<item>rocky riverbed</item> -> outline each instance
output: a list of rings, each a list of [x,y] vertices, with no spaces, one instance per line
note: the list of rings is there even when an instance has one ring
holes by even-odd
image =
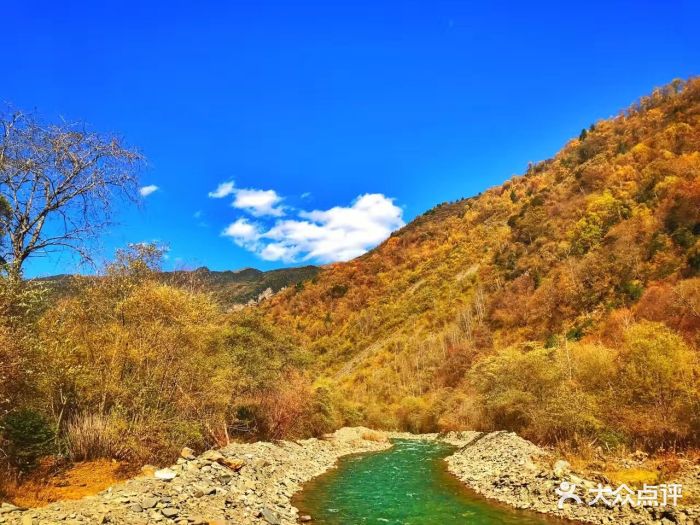
[[[461,448],[446,459],[449,471],[478,493],[521,509],[528,509],[586,523],[632,525],[659,524],[700,524],[700,505],[684,505],[681,498],[677,507],[671,506],[644,507],[615,504],[612,508],[600,503],[593,506],[587,505],[591,499],[587,489],[596,488],[601,481],[583,479],[572,472],[568,463],[513,433],[505,432],[482,433],[476,432],[454,432],[440,438]],[[555,492],[563,481],[575,486],[582,503],[567,501],[562,509],[557,508],[559,497]],[[684,481],[700,482],[700,466],[686,475]]]
[[[290,501],[292,495],[307,481],[333,467],[339,457],[349,454],[387,449],[391,445],[377,433],[361,428],[343,428],[324,439],[311,439],[271,443],[233,444],[216,451],[209,451],[196,457],[185,449],[177,464],[125,482],[94,496],[75,501],[58,502],[40,509],[23,510],[4,504],[0,507],[0,523],[25,525],[72,524],[162,524],[197,525],[252,524],[287,525],[303,521]]]
[[[149,473],[82,500],[57,502],[41,509],[20,509],[8,504],[0,505],[0,524],[38,525],[59,524],[135,524],[224,525],[238,524],[287,525],[308,521],[291,505],[291,497],[306,482],[333,467],[339,457],[349,454],[383,450],[391,446],[386,438],[423,439],[439,439],[458,447],[457,451],[446,459],[449,471],[478,493],[521,509],[528,509],[582,522],[602,524],[641,525],[654,523],[669,524],[700,524],[700,505],[671,507],[588,506],[584,492],[598,483],[578,477],[563,460],[512,433],[454,432],[440,436],[436,434],[380,433],[359,427],[341,429],[323,439],[235,444],[197,456],[185,449],[176,465]],[[567,504],[558,510],[555,490],[564,481],[575,484],[584,502],[580,504]],[[693,474],[693,483],[700,483],[700,466]]]

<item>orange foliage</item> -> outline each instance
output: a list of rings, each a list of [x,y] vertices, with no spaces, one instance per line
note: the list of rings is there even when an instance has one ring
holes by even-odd
[[[532,342],[556,347],[566,340],[603,340],[614,348],[622,344],[622,332],[636,320],[661,321],[697,348],[700,330],[698,279],[700,265],[700,79],[690,79],[655,91],[612,119],[596,122],[581,139],[571,140],[554,158],[530,165],[526,173],[472,198],[442,204],[423,214],[370,253],[348,263],[330,265],[301,289],[289,289],[262,306],[267,317],[315,355],[315,372],[338,380],[348,404],[359,407],[359,416],[368,420],[377,411],[391,414],[388,425],[407,420],[406,406],[419,406],[426,413],[421,422],[446,420],[451,397],[457,395],[470,368],[479,360],[508,345]]]

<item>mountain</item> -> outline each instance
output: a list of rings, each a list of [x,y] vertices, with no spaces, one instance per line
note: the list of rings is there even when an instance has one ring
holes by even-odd
[[[179,286],[188,285],[194,285],[200,290],[211,293],[222,305],[229,306],[244,304],[256,299],[269,288],[274,294],[287,287],[315,277],[319,270],[317,266],[310,266],[263,271],[252,268],[246,268],[234,271],[212,271],[203,266],[192,271],[183,270],[159,273],[159,277],[163,282]],[[50,284],[60,294],[70,289],[72,275],[60,275],[37,279],[35,280]]]
[[[699,420],[697,354],[700,318],[700,78],[659,88],[615,117],[591,124],[551,159],[529,165],[526,172],[474,197],[437,206],[395,233],[374,250],[354,260],[323,267],[314,280],[286,290],[261,306],[268,318],[312,353],[317,383],[340,395],[338,417],[346,422],[424,430],[483,427],[510,428],[540,439],[554,440],[579,430],[656,439],[666,431],[680,440],[698,440]],[[683,383],[684,408],[644,401],[653,387],[666,381],[674,388]],[[616,395],[622,412],[614,417],[603,413],[603,402],[613,402]],[[568,400],[574,407],[552,406],[550,396]],[[668,430],[651,431],[656,416],[661,417]],[[595,381],[609,373],[607,387]]]
[[[231,305],[236,304],[243,304],[256,299],[268,289],[275,293],[286,287],[314,278],[320,269],[315,266],[308,265],[296,268],[288,268],[266,271],[262,271],[252,268],[247,268],[235,271],[212,271],[204,267],[199,268],[192,272],[182,271],[164,272],[163,277],[166,281],[176,284],[184,282],[192,278],[193,274],[206,291],[213,293],[223,304]]]

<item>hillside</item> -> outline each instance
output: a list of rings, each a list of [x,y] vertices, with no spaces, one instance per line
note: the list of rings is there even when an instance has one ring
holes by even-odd
[[[244,304],[256,299],[269,288],[274,294],[283,288],[314,277],[319,269],[313,265],[296,268],[289,268],[267,271],[263,271],[252,268],[246,268],[234,271],[212,271],[205,267],[201,267],[193,271],[183,270],[159,273],[160,282],[177,286],[195,285],[197,289],[210,293],[224,306],[230,306]],[[48,284],[60,294],[71,289],[71,275],[58,275],[35,280]]]
[[[325,388],[336,403],[327,416],[339,421],[382,427],[398,426],[418,431],[458,428],[510,428],[540,440],[556,440],[585,435],[605,436],[606,442],[634,441],[651,446],[667,443],[698,442],[700,419],[697,352],[700,334],[700,78],[659,88],[614,118],[594,123],[551,159],[529,165],[527,172],[472,198],[439,205],[407,225],[370,253],[354,260],[325,267],[314,281],[289,289],[262,306],[268,318],[314,354],[318,388]]]

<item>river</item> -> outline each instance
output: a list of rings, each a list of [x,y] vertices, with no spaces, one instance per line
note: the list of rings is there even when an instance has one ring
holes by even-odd
[[[339,460],[338,467],[307,483],[293,501],[301,515],[308,514],[316,525],[353,525],[357,524],[416,525],[463,525],[467,524],[500,525],[548,525],[564,523],[535,513],[518,511],[476,495],[448,472],[443,459],[454,451],[454,447],[435,441],[395,440],[392,448],[385,451],[344,457]]]

